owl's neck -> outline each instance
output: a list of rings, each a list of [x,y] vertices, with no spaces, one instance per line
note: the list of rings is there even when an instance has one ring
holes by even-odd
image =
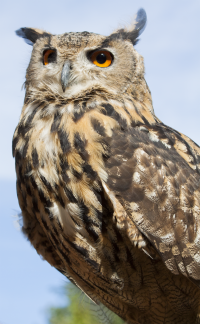
[[[126,89],[124,89],[123,93],[117,92],[113,92],[109,89],[102,88],[86,89],[80,91],[79,95],[68,97],[58,93],[55,93],[47,88],[40,89],[28,87],[26,89],[25,103],[22,114],[28,111],[27,107],[31,107],[31,112],[34,105],[40,116],[41,115],[39,107],[42,107],[42,115],[45,112],[46,117],[61,110],[58,107],[68,115],[72,116],[75,119],[79,118],[92,109],[101,110],[101,106],[107,104],[114,105],[113,110],[117,109],[123,118],[124,114],[128,113],[132,123],[136,125],[147,121],[150,124],[154,124],[157,120],[153,108],[151,94],[144,77],[141,77],[140,79],[129,84]]]

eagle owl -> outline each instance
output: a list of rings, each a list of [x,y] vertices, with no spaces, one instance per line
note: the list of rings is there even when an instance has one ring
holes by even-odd
[[[146,22],[146,12],[140,8],[131,27],[117,30],[108,37],[88,32],[70,33],[54,35],[38,29],[22,28],[16,32],[18,36],[23,37],[27,43],[33,45],[31,60],[27,69],[25,86],[26,90],[25,98],[20,120],[13,137],[13,153],[16,162],[17,184],[17,192],[23,218],[23,231],[39,254],[80,288],[96,303],[102,303],[130,324],[155,324],[198,323],[200,301],[200,150],[197,144],[184,135],[162,123],[154,113],[150,91],[145,80],[143,59],[134,48]]]

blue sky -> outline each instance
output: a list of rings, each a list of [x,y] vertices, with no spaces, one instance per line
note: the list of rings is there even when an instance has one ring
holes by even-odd
[[[200,87],[199,83],[200,67],[200,43],[199,39],[200,23],[200,2],[196,0],[164,0],[145,0],[137,1],[123,0],[107,1],[81,0],[33,1],[24,0],[12,1],[8,0],[1,5],[0,16],[1,34],[0,69],[1,73],[0,84],[1,101],[0,112],[0,145],[1,149],[0,168],[0,216],[1,220],[0,235],[0,324],[46,324],[46,318],[45,311],[48,306],[62,304],[62,300],[54,293],[53,289],[63,284],[66,279],[57,272],[39,257],[20,232],[15,228],[13,215],[19,211],[15,189],[15,171],[11,151],[12,136],[19,119],[21,109],[23,104],[24,92],[21,88],[25,78],[25,73],[30,57],[32,48],[15,35],[14,31],[21,27],[37,27],[56,34],[71,31],[90,31],[107,35],[115,29],[131,22],[137,10],[142,7],[146,10],[148,19],[147,27],[141,36],[140,41],[136,48],[144,57],[146,72],[146,79],[152,93],[154,108],[157,115],[164,123],[184,133],[200,144],[200,128],[199,124],[200,116]]]

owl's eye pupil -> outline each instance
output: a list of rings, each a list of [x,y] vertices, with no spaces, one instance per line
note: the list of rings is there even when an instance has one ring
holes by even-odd
[[[107,59],[105,54],[103,53],[101,53],[97,55],[96,60],[99,64],[101,64],[105,63]]]

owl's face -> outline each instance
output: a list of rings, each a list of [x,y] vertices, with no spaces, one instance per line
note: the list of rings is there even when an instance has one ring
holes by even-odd
[[[143,75],[144,71],[142,58],[136,51],[133,46],[139,33],[139,28],[135,31],[130,32],[122,30],[116,32],[107,37],[92,33],[87,32],[77,33],[67,33],[60,35],[54,35],[35,29],[23,28],[16,32],[29,42],[33,43],[33,49],[31,58],[26,77],[26,88],[29,93],[33,92],[35,97],[45,91],[56,97],[57,96],[68,99],[82,96],[86,92],[93,90],[98,90],[108,92],[114,95],[125,92],[131,83],[140,79],[140,75]]]

